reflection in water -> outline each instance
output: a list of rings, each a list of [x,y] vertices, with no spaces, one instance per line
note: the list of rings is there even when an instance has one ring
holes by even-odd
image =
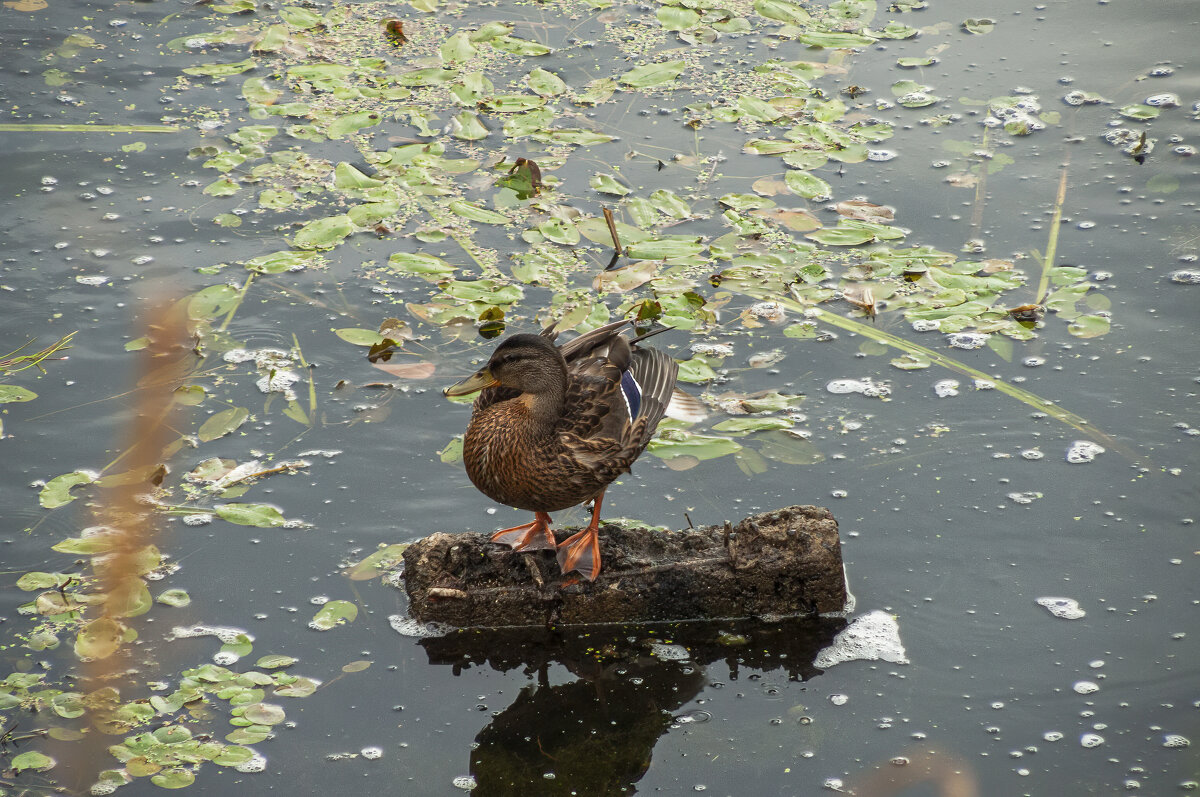
[[[820,672],[813,665],[814,658],[846,624],[842,618],[792,619],[772,624],[750,621],[561,629],[461,630],[444,637],[421,640],[432,664],[451,664],[457,672],[484,664],[502,672],[520,667],[538,680],[521,690],[514,702],[479,732],[471,758],[471,772],[477,784],[472,795],[630,794],[648,768],[657,739],[675,723],[674,712],[697,696],[711,679],[737,680],[743,667],[758,671],[785,670],[791,680],[805,680]],[[548,670],[557,663],[579,677],[567,684],[550,685]],[[721,661],[728,668],[711,677],[707,669]]]

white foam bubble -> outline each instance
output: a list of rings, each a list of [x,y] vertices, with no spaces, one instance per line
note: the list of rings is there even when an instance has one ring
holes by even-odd
[[[814,662],[815,666],[824,669],[844,662],[856,660],[881,660],[899,664],[908,664],[909,660],[900,639],[898,623],[895,617],[889,613],[877,610],[856,619],[838,634],[831,645],[819,652]]]
[[[399,614],[388,616],[389,625],[392,629],[403,636],[415,638],[427,638],[445,636],[451,629],[447,626],[431,622],[422,622]]]
[[[1071,620],[1083,618],[1087,614],[1074,599],[1059,597],[1043,597],[1034,601],[1039,605],[1044,607],[1054,616],[1063,619]]]

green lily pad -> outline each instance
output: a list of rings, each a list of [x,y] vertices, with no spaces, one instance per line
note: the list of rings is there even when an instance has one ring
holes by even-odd
[[[754,9],[759,15],[766,18],[791,24],[800,24],[810,19],[810,14],[801,5],[785,0],[755,0]]]
[[[665,460],[686,456],[701,460],[713,459],[735,453],[743,448],[741,444],[727,437],[694,434],[678,430],[667,430],[651,441],[646,450],[655,456]]]
[[[38,397],[36,393],[20,386],[0,384],[0,404],[7,403],[16,403],[30,401]]]
[[[43,508],[53,509],[74,501],[77,496],[71,494],[70,490],[77,486],[91,483],[95,480],[92,474],[80,471],[75,471],[70,473],[62,474],[49,480],[39,493],[39,502]]]
[[[298,249],[311,250],[329,250],[341,244],[344,239],[356,231],[356,227],[350,216],[346,214],[313,220],[304,225],[293,238],[292,245]]]
[[[618,80],[623,84],[635,88],[648,88],[674,81],[683,71],[686,67],[686,62],[682,60],[674,60],[637,67],[619,76]]]
[[[794,193],[805,198],[828,197],[832,195],[832,188],[828,182],[808,172],[790,168],[785,175],[785,182],[790,190]]]
[[[218,516],[227,521],[239,525],[268,528],[282,526],[287,521],[276,507],[265,504],[230,503],[216,506],[215,511]]]
[[[623,196],[630,193],[631,189],[622,183],[615,177],[609,174],[596,174],[589,180],[589,184],[592,189],[599,192],[619,196]]]
[[[198,438],[203,442],[210,442],[234,431],[242,425],[249,417],[249,412],[246,408],[234,407],[217,413],[207,419],[201,426],[197,433]]]
[[[328,602],[319,610],[310,623],[310,627],[316,630],[329,630],[341,624],[354,621],[358,613],[358,607],[352,602],[341,600],[334,600]]]
[[[567,90],[567,85],[558,75],[541,68],[535,68],[526,77],[526,84],[537,94],[543,97],[555,96],[561,94]]]

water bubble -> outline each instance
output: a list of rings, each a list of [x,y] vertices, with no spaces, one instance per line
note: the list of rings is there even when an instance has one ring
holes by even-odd
[[[688,661],[691,657],[689,651],[681,645],[654,642],[649,645],[650,653],[662,661]]]
[[[472,775],[455,777],[452,781],[452,785],[456,788],[467,791],[474,790],[477,786],[477,781]]]
[[[381,758],[383,754],[383,750],[380,747],[374,746],[365,747],[361,750],[361,754],[364,759],[373,760]]]
[[[250,759],[234,766],[237,771],[244,773],[259,773],[264,771],[266,766],[266,758],[259,753],[255,752]]]
[[[1161,93],[1147,97],[1144,102],[1147,105],[1155,107],[1171,108],[1180,106],[1180,98],[1176,95],[1172,93]]]
[[[1197,154],[1198,149],[1194,146],[1185,144],[1181,144],[1173,148],[1172,152],[1177,155],[1185,157],[1189,157]]]
[[[978,349],[987,344],[990,336],[983,333],[961,332],[948,335],[948,342],[951,347],[968,350]]]
[[[1045,357],[1035,356],[1030,356],[1022,359],[1022,364],[1027,367],[1038,367],[1046,363]]]
[[[1040,460],[1044,458],[1045,454],[1036,448],[1034,449],[1026,449],[1021,452],[1021,457],[1027,460],[1032,461]]]
[[[871,161],[876,161],[880,162],[889,161],[897,157],[897,153],[889,150],[879,150],[867,150],[867,159]]]
[[[1176,734],[1166,734],[1163,738],[1163,742],[1162,746],[1166,748],[1176,749],[1190,747],[1190,739],[1182,735]]]
[[[857,393],[870,397],[882,397],[890,395],[891,389],[888,383],[877,383],[870,378],[858,379],[834,379],[826,384],[826,390],[830,393],[840,395],[844,394]]]
[[[694,724],[707,722],[713,717],[709,712],[702,710],[695,710],[675,716],[674,721],[678,724]]]
[[[1151,77],[1167,77],[1173,75],[1175,71],[1174,67],[1166,66],[1156,66],[1147,73]]]
[[[1043,734],[1043,739],[1048,742],[1056,742],[1061,740],[1064,736],[1063,732],[1055,731],[1048,731]]]
[[[847,695],[839,693],[830,694],[828,698],[829,702],[836,706],[843,706],[848,702],[849,698]]]
[[[1090,694],[1099,690],[1099,685],[1090,681],[1079,681],[1074,684],[1072,688],[1078,694]]]
[[[1066,462],[1073,464],[1082,464],[1092,462],[1099,454],[1104,453],[1106,449],[1098,444],[1090,441],[1079,440],[1072,443],[1068,448],[1066,455]]]
[[[912,329],[917,332],[926,332],[937,331],[940,327],[938,320],[928,319],[918,319],[911,323]]]
[[[1169,275],[1169,279],[1173,282],[1181,284],[1200,284],[1200,271],[1194,270],[1184,269],[1173,272]]]
[[[832,644],[819,652],[814,661],[816,667],[824,669],[846,661],[861,660],[882,660],[898,664],[908,664],[909,662],[899,635],[897,619],[889,613],[877,610],[855,619],[850,625],[837,634]]]
[[[392,615],[387,618],[391,629],[403,636],[415,638],[427,638],[445,636],[450,629],[437,623],[420,621],[400,615]]]
[[[1058,597],[1042,597],[1034,602],[1047,609],[1052,615],[1061,619],[1073,620],[1083,618],[1087,614],[1074,599]]]
[[[1017,504],[1026,505],[1030,504],[1034,501],[1043,497],[1043,493],[1028,491],[1026,492],[1016,492],[1007,494],[1007,498]]]
[[[706,356],[721,357],[733,356],[734,348],[732,344],[726,343],[698,343],[700,342],[689,345],[692,352]]]
[[[844,790],[844,781],[839,778],[832,777],[824,780],[822,784],[824,788],[832,791],[841,792]]]
[[[1080,741],[1080,745],[1085,748],[1094,748],[1104,744],[1105,741],[1103,737],[1098,734],[1090,733],[1081,734]]]
[[[104,285],[110,281],[110,277],[103,275],[80,275],[75,278],[77,283],[88,286],[93,287]]]
[[[933,385],[933,391],[937,397],[942,398],[953,397],[959,395],[959,390],[960,384],[958,380],[952,379],[944,379],[937,382]]]

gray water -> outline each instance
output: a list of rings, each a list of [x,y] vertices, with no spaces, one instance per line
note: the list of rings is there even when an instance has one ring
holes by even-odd
[[[289,724],[258,745],[266,771],[247,775],[205,763],[190,791],[455,795],[455,778],[473,777],[476,794],[663,794],[796,795],[862,786],[858,794],[938,794],[921,776],[932,771],[986,795],[1180,794],[1197,789],[1200,702],[1198,549],[1196,287],[1169,276],[1198,266],[1197,160],[1174,148],[1198,145],[1195,7],[1183,1],[1140,6],[1075,1],[1004,8],[937,4],[902,20],[925,30],[920,39],[869,46],[821,84],[829,94],[854,83],[887,100],[897,58],[948,44],[921,76],[964,121],[944,128],[919,123],[934,110],[876,110],[897,127],[892,160],[823,169],[837,200],[860,195],[895,209],[909,241],[955,252],[977,236],[997,259],[1045,247],[1061,163],[1071,163],[1057,261],[1086,268],[1111,305],[1112,331],[1086,340],[1051,322],[1007,361],[989,349],[956,350],[881,310],[876,324],[1068,408],[1117,443],[1088,464],[1068,463],[1068,446],[1088,437],[1007,396],[936,368],[900,372],[853,334],[797,341],[768,326],[733,357],[728,390],[804,392],[805,427],[824,460],[806,467],[775,463],[751,479],[727,456],[676,472],[648,454],[608,495],[605,512],[671,526],[720,522],[795,503],[827,504],[838,518],[855,617],[878,610],[894,616],[910,663],[854,661],[819,670],[811,659],[840,626],[738,626],[746,646],[715,647],[716,629],[421,639],[396,633],[388,619],[406,612],[403,591],[379,580],[349,581],[339,571],[384,544],[410,542],[436,530],[486,532],[523,516],[489,501],[437,453],[465,426],[469,411],[439,394],[487,352],[449,336],[428,338],[436,376],[395,389],[332,329],[373,326],[404,309],[379,291],[362,262],[385,259],[397,242],[364,238],[331,254],[329,268],[258,279],[226,333],[249,348],[301,346],[320,400],[319,419],[310,429],[288,421],[255,389],[253,368],[231,369],[209,412],[237,403],[255,414],[238,433],[178,454],[172,469],[185,472],[212,455],[245,461],[254,450],[312,461],[300,473],[263,480],[242,500],[272,503],[304,525],[290,529],[165,522],[157,545],[182,566],[151,591],[178,586],[192,595],[187,608],[158,607],[133,622],[158,668],[141,671],[141,681],[172,680],[218,651],[212,637],[161,642],[169,628],[197,624],[241,628],[254,636],[253,660],[269,651],[298,657],[294,671],[326,683],[311,697],[284,702]],[[77,665],[69,645],[35,653],[11,644],[29,621],[16,612],[31,597],[14,586],[23,572],[68,570],[74,558],[49,549],[90,524],[94,493],[54,511],[39,508],[37,482],[78,469],[101,469],[120,453],[137,367],[125,344],[145,334],[147,297],[185,294],[245,275],[235,266],[215,276],[196,270],[280,249],[279,233],[250,213],[236,229],[210,224],[228,206],[199,193],[215,176],[187,153],[205,140],[197,128],[170,134],[1,132],[4,257],[0,269],[0,350],[79,331],[66,358],[3,380],[38,392],[36,401],[4,405],[0,461],[0,537],[4,544],[2,674],[39,666],[61,680]],[[70,3],[28,13],[6,8],[1,71],[7,122],[157,124],[182,103],[233,103],[236,92],[170,90],[192,58],[164,55],[157,45],[203,28],[204,7]],[[945,140],[977,137],[984,113],[957,98],[985,99],[1025,88],[1063,116],[1077,113],[1060,99],[1076,87],[1105,94],[1112,106],[1088,106],[1063,125],[997,146],[1015,162],[988,178],[981,226],[974,228],[975,191],[948,187]],[[1168,91],[1182,103],[1146,124],[1159,144],[1143,165],[1101,140],[1117,108]],[[676,117],[623,118],[627,142],[690,139]],[[325,633],[307,626],[324,599],[354,601],[358,619]],[[92,779],[71,769],[72,743],[45,742],[61,784],[85,791]],[[827,393],[833,378],[888,380],[890,400]],[[106,47],[56,62],[45,55],[82,28]],[[1071,597],[1087,615],[1059,620],[1035,601]],[[682,661],[651,655],[645,639],[674,639],[689,651]],[[744,367],[748,354],[778,347],[787,355],[770,370]],[[65,723],[50,714],[4,715],[25,730]],[[966,37],[960,21],[995,15],[993,33]],[[738,160],[734,143],[728,173],[758,175],[774,166]],[[47,64],[78,74],[68,87],[46,86]],[[228,733],[220,705],[193,732]],[[657,339],[684,358],[689,338],[680,331]],[[958,379],[958,395],[937,398],[935,382]],[[705,131],[704,152],[724,151],[718,131]],[[122,793],[155,790],[144,777]]]

